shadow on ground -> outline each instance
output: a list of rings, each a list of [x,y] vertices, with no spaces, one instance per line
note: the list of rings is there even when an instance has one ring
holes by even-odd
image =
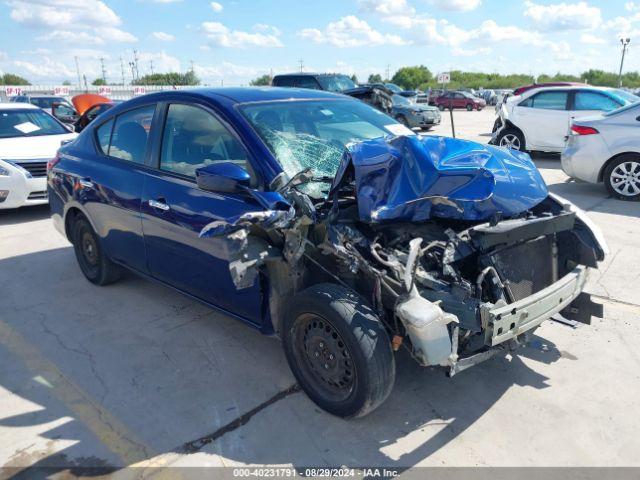
[[[25,207],[25,208],[5,210],[0,210],[0,226],[9,225],[17,225],[34,221],[46,219],[50,216],[49,207],[48,205],[40,205],[42,206]]]
[[[21,473],[26,478],[44,477],[54,471],[71,469],[72,473],[90,474],[89,467],[118,468],[168,452],[186,453],[185,445],[218,430],[294,384],[277,340],[265,337],[241,323],[159,285],[131,276],[112,286],[99,288],[85,281],[75,263],[72,248],[68,247],[0,260],[0,282],[5,286],[0,311],[0,387],[12,393],[15,415],[0,419],[0,427],[9,430],[16,449],[4,462],[4,467],[31,467]],[[294,402],[288,418],[280,418],[260,432],[259,439],[228,445],[220,435],[209,447],[231,461],[252,464],[270,464],[317,465],[319,458],[332,465],[385,465],[406,469],[430,456],[474,424],[513,384],[545,389],[547,378],[530,369],[519,357],[496,358],[448,380],[442,372],[419,367],[405,353],[398,356],[396,388],[386,403],[369,417],[348,422],[323,413],[299,392],[267,407],[237,429],[242,432],[284,402]],[[554,345],[538,337],[532,347],[522,349],[520,354],[549,364],[561,357]],[[425,437],[409,453],[393,454],[388,447],[402,442],[416,431]],[[271,439],[290,442],[290,448],[269,448]],[[36,432],[43,445],[28,444]],[[293,447],[302,434],[306,444]]]

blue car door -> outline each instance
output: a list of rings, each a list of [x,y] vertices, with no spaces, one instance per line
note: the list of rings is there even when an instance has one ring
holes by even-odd
[[[156,105],[154,103],[126,111],[109,120],[97,128],[97,142],[98,154],[89,158],[83,158],[78,165],[81,172],[77,181],[77,194],[99,236],[109,257],[117,262],[139,271],[146,272],[146,259],[140,212],[146,158],[149,153],[149,128],[154,116]]]
[[[149,271],[153,277],[243,318],[256,325],[261,325],[261,293],[259,278],[251,288],[236,290],[229,271],[229,255],[223,238],[199,238],[202,228],[213,221],[231,217],[260,208],[251,197],[243,194],[221,194],[204,191],[198,188],[195,181],[195,170],[217,161],[233,161],[252,172],[248,154],[238,138],[213,112],[203,107],[191,104],[172,103],[166,106],[162,136],[156,158],[156,168],[146,174],[142,203],[142,219]]]

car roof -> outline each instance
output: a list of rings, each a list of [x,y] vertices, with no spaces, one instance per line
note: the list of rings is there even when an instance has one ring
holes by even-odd
[[[586,85],[573,85],[571,86],[555,86],[541,87],[528,90],[520,95],[523,97],[528,97],[534,94],[544,91],[569,91],[580,90],[603,91],[611,91],[615,89],[610,87],[605,87]]]
[[[343,95],[320,90],[297,88],[263,87],[228,87],[226,88],[199,88],[180,91],[167,91],[166,93],[174,94],[183,92],[186,93],[192,93],[211,98],[215,100],[223,97],[236,103],[289,100],[326,99],[343,99],[350,98]],[[156,94],[162,96],[163,92]]]
[[[28,103],[13,102],[9,103],[8,102],[6,103],[0,103],[0,110],[21,110],[28,109],[39,110],[40,108],[32,104]]]
[[[293,72],[295,73],[278,74],[274,76],[274,78],[278,77],[291,76],[310,76],[314,77],[335,76],[346,76],[345,74],[337,73],[324,73],[304,72]]]

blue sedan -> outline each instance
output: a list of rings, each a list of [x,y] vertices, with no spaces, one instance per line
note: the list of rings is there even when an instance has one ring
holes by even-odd
[[[353,98],[315,90],[266,88],[163,91],[118,104],[95,119],[74,141],[63,146],[48,165],[48,189],[53,223],[72,242],[82,274],[98,286],[116,281],[125,269],[162,283],[241,320],[266,334],[280,335],[290,367],[302,388],[317,405],[340,417],[363,416],[377,407],[388,397],[395,379],[395,352],[405,347],[421,365],[443,367],[451,375],[516,345],[545,320],[560,311],[586,321],[596,310],[582,291],[588,269],[604,258],[606,247],[594,226],[576,209],[549,195],[538,171],[526,154],[457,140],[434,137],[421,138],[385,114]]]

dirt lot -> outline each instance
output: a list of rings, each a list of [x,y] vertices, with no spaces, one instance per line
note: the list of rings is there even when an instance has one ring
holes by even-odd
[[[640,204],[609,199],[603,187],[571,182],[561,171],[558,158],[539,157],[535,160],[552,190],[584,208],[604,232],[612,252],[588,287],[605,306],[605,319],[575,329],[549,321],[539,329],[533,343],[516,357],[496,358],[448,380],[440,371],[420,368],[403,353],[398,358],[395,390],[384,405],[364,420],[344,421],[323,413],[300,392],[286,390],[295,384],[277,339],[269,338],[166,288],[132,276],[108,288],[94,287],[82,277],[70,245],[53,229],[46,207],[0,212],[0,466],[48,465],[62,469],[72,466],[174,465],[203,466],[248,464],[309,465],[386,465],[395,467],[456,465],[640,466],[640,356],[639,352]],[[458,137],[488,142],[494,113],[489,109],[482,112],[455,112]],[[258,406],[265,407],[235,424],[235,428],[222,428]],[[433,132],[450,134],[447,121]]]

